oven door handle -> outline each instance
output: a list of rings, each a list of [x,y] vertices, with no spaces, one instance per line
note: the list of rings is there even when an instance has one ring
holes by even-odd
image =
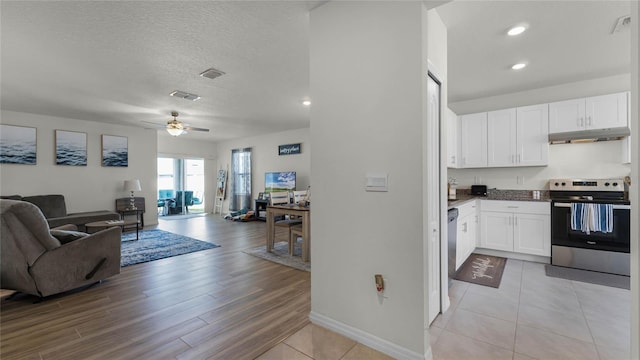
[[[630,210],[631,206],[629,205],[624,205],[612,204],[613,210]],[[558,202],[554,203],[554,207],[567,208],[571,208],[571,203],[556,203]]]

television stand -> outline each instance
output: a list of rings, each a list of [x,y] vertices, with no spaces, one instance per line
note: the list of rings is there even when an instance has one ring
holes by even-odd
[[[265,200],[257,199],[255,201],[255,217],[257,220],[266,221],[266,214],[268,203],[269,205],[269,200]]]

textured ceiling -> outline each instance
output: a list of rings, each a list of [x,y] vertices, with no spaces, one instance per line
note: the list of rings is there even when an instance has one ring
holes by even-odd
[[[301,100],[309,95],[309,10],[326,1],[7,1],[0,1],[1,30],[1,105],[3,109],[78,119],[132,125],[144,127],[146,121],[161,124],[171,119],[170,111],[180,111],[179,119],[194,126],[212,129],[210,133],[189,132],[188,137],[217,141],[309,126],[309,109],[301,105]],[[448,28],[449,67],[449,101],[455,102],[581,80],[630,72],[630,32],[609,35],[617,17],[629,14],[629,1],[481,1],[452,1],[436,8]],[[528,22],[531,28],[518,38],[507,38],[504,34],[508,27],[522,21]],[[176,89],[200,95],[203,99],[193,102],[167,96]],[[214,80],[200,77],[200,73],[211,66],[227,74]],[[513,72],[508,67],[521,59],[530,63],[524,71]]]
[[[170,111],[175,110],[180,113],[179,119],[194,126],[212,129],[209,134],[192,132],[187,136],[215,141],[309,126],[309,109],[301,105],[302,99],[309,95],[308,12],[320,2],[241,2],[103,1],[65,1],[57,2],[1,1],[1,85],[3,109],[79,119],[142,126],[145,120],[161,124],[170,119]],[[200,95],[203,99],[193,102],[168,96],[175,89]],[[211,66],[227,74],[214,80],[200,77],[200,73]]]
[[[436,8],[448,28],[448,61],[449,103],[556,85],[571,82],[621,74],[630,73],[630,30],[610,34],[619,16],[630,15],[630,3],[626,1],[454,1]],[[505,34],[510,27],[520,23],[528,23],[528,30],[519,36],[510,37]],[[518,71],[511,70],[511,65],[522,61],[529,63],[525,69]]]

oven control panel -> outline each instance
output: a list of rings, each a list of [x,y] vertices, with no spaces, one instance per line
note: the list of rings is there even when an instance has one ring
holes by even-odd
[[[625,189],[624,179],[549,179],[549,189],[555,191],[624,191]]]

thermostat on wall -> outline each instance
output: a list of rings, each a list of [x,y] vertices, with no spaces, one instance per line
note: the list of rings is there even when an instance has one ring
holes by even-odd
[[[382,192],[388,192],[388,174],[367,174],[366,176],[365,191]]]

